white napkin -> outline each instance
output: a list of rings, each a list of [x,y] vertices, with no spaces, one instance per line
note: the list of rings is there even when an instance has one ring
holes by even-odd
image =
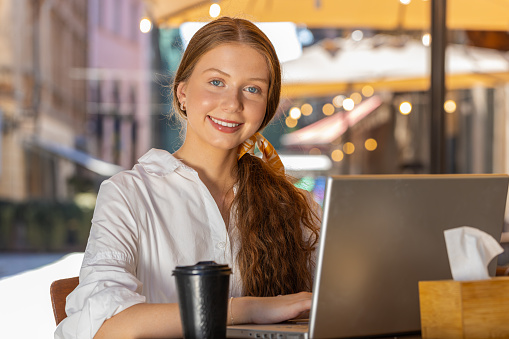
[[[493,258],[505,251],[499,243],[490,235],[478,229],[467,226],[463,226],[444,231],[445,240],[453,279],[458,281],[481,280],[490,278],[487,267]]]

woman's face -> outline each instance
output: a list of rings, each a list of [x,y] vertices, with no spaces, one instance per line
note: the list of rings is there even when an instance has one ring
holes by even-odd
[[[233,149],[257,132],[265,116],[269,85],[269,71],[265,58],[255,49],[243,44],[224,44],[216,47],[204,54],[197,63],[189,79],[178,85],[177,94],[180,102],[184,102],[187,115],[187,123],[186,142],[191,142],[226,150]]]

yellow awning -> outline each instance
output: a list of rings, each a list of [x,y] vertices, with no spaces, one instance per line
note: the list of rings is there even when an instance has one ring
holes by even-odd
[[[257,22],[267,22],[288,21],[312,27],[369,28],[387,30],[404,29],[427,30],[430,26],[431,0],[411,0],[408,5],[404,5],[398,0],[223,0],[217,1],[221,7],[221,15],[240,17]],[[509,0],[447,0],[447,25],[449,29],[483,30],[509,31]],[[211,21],[208,10],[213,1],[209,0],[145,0],[150,14],[154,19],[157,25],[176,27],[185,21]]]

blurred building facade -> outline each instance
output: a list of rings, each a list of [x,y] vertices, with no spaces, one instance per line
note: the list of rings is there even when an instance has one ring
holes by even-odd
[[[1,0],[0,5],[0,107],[1,127],[0,199],[19,201],[29,197],[49,199],[65,199],[69,194],[68,180],[76,170],[74,164],[42,146],[49,143],[74,149],[79,139],[84,136],[87,116],[85,107],[86,97],[86,88],[84,83],[69,78],[69,69],[86,67],[87,53],[87,1],[55,0]]]
[[[140,20],[144,14],[144,5],[142,0],[89,0],[88,19],[89,46],[88,51],[88,68],[76,76],[86,80],[88,89],[87,102],[88,121],[87,130],[87,148],[91,154],[105,161],[119,165],[123,168],[131,168],[138,158],[148,150],[150,143],[150,52],[150,34],[145,34],[140,31]]]
[[[149,149],[150,141],[150,34],[140,33],[139,23],[144,13],[143,0],[0,0],[0,200],[22,201],[29,199],[66,200],[124,168],[131,168],[138,158]]]

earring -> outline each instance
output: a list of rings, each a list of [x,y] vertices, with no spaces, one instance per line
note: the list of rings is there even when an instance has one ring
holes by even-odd
[[[180,104],[180,108],[184,113],[186,111],[184,105],[184,104],[182,101]]]

